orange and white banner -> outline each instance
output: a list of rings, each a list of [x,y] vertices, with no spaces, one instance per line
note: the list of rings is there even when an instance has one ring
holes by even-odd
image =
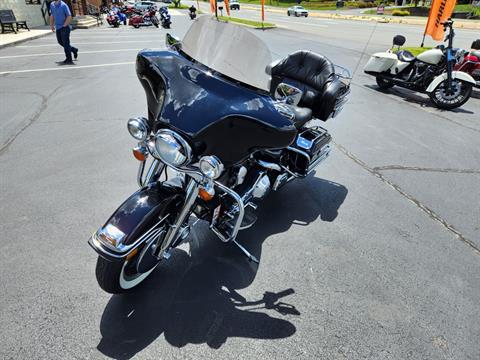
[[[210,8],[211,14],[214,14],[215,12],[215,0],[210,0]]]
[[[261,14],[262,22],[264,21],[265,15],[264,4],[265,6],[265,0],[261,0]]]
[[[228,0],[224,0],[225,4],[226,11],[229,17],[230,17],[230,11],[229,2]]]
[[[456,3],[456,0],[433,0],[425,30],[425,35],[430,35],[433,39],[438,41],[443,40],[444,32],[444,28],[442,22],[450,18]]]

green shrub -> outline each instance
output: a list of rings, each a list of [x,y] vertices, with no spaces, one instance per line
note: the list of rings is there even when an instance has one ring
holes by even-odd
[[[409,16],[410,14],[411,13],[407,10],[402,10],[396,9],[392,11],[392,16]]]

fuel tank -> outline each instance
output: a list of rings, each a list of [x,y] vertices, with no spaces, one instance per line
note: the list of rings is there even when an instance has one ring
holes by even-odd
[[[144,50],[137,55],[136,69],[138,77],[147,95],[149,121],[155,130],[166,127],[176,131],[188,139],[196,156],[215,155],[227,166],[240,162],[256,150],[265,149],[284,148],[291,144],[297,135],[297,131],[292,121],[280,114],[274,107],[274,100],[265,92],[225,77],[196,62],[189,59],[181,53],[173,50],[157,51]]]
[[[417,57],[417,59],[423,62],[434,65],[438,64],[441,60],[443,56],[443,54],[442,50],[438,49],[431,49],[420,53]]]

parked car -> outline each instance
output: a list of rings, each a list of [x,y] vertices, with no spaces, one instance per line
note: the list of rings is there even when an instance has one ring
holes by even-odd
[[[144,11],[151,7],[152,6],[156,9],[158,9],[156,2],[152,1],[139,1],[134,4],[135,9]]]
[[[230,10],[240,10],[240,4],[238,0],[231,0],[229,4],[230,8]]]
[[[289,8],[288,8],[287,12],[288,16],[293,15],[297,17],[302,16],[308,17],[308,11],[304,8],[301,6],[294,6]]]

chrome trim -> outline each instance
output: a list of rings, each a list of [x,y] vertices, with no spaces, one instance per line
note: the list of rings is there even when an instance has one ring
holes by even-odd
[[[210,228],[223,242],[227,242],[231,241],[235,239],[237,235],[244,217],[244,203],[242,199],[239,194],[222,184],[216,181],[213,183],[221,190],[225,193],[230,196],[236,201],[238,208],[238,215],[237,220],[234,226],[231,234],[228,238],[223,235],[218,229],[216,229],[214,225],[211,225]]]
[[[149,241],[157,235],[163,230],[157,226],[161,225],[166,219],[170,215],[168,214],[161,219],[155,224],[146,232],[132,244],[119,247],[117,247],[115,251],[112,247],[108,247],[104,242],[99,239],[97,233],[102,230],[100,229],[95,233],[91,237],[89,243],[98,253],[106,255],[108,257],[119,259],[125,258],[127,256],[145,241]]]
[[[257,160],[257,163],[261,166],[265,168],[270,170],[281,171],[282,169],[280,166],[280,165],[273,163],[261,160]]]
[[[154,160],[150,166],[148,170],[144,180],[143,181],[143,185],[141,186],[145,186],[149,184],[154,176],[159,172],[163,171],[165,164],[162,162],[158,160]]]
[[[308,168],[307,175],[311,173],[316,167],[328,157],[331,150],[331,146],[328,144],[326,144],[322,149],[320,154],[318,158],[311,164],[310,164]]]
[[[197,198],[200,185],[192,178],[187,185],[186,194],[184,205],[180,213],[175,220],[175,223],[171,225],[164,239],[157,242],[154,253],[158,257],[160,257],[162,252],[163,252],[169,248],[171,244],[176,238],[177,233],[182,229],[182,226],[185,220],[190,213],[193,206]]]
[[[287,146],[287,149],[300,154],[307,158],[308,162],[309,164],[311,159],[309,155],[309,154],[303,151],[293,147],[289,146],[288,148]]]
[[[139,187],[143,187],[143,183],[142,178],[143,180],[143,173],[145,168],[145,164],[146,162],[144,159],[139,165],[138,171],[137,174],[137,185],[138,183]]]

